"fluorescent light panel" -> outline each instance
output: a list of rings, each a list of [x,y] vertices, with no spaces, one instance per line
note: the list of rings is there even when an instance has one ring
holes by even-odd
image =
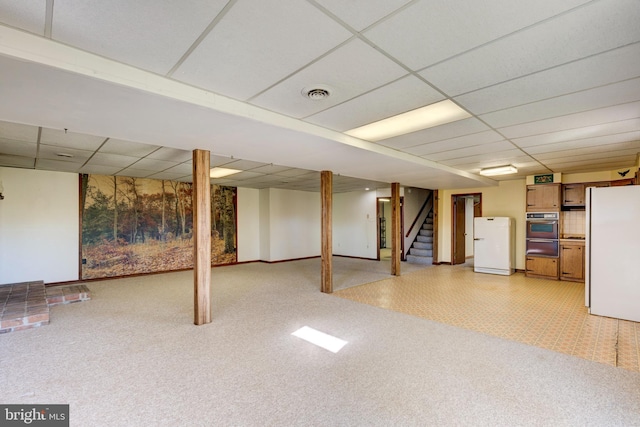
[[[480,171],[480,175],[486,176],[490,176],[503,175],[517,173],[518,169],[512,165],[507,165],[503,166],[495,167],[483,169]]]
[[[210,178],[220,178],[234,174],[241,172],[241,170],[232,169],[217,167],[215,167],[210,170]]]
[[[445,100],[440,102],[423,107],[375,122],[344,132],[348,135],[369,141],[377,141],[425,129],[471,117],[471,115],[453,102],[449,100]]]
[[[335,337],[316,330],[307,326],[304,326],[291,334],[309,342],[332,352],[336,353],[342,349],[348,342]]]

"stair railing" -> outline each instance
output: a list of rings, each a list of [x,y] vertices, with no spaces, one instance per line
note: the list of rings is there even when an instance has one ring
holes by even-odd
[[[417,223],[422,224],[426,219],[429,213],[433,207],[433,192],[432,190],[425,200],[425,201],[407,232],[405,236],[405,248],[410,248],[419,232],[420,227],[414,228]],[[408,252],[408,249],[405,250]]]

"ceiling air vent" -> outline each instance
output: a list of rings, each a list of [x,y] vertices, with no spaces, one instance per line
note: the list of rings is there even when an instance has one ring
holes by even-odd
[[[315,101],[327,99],[330,95],[330,92],[328,88],[313,86],[315,87],[306,88],[302,90],[303,95],[310,99]]]

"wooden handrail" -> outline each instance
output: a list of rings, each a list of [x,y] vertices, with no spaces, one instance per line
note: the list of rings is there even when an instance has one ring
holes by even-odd
[[[426,207],[431,200],[433,196],[433,191],[431,191],[429,195],[420,209],[409,229],[407,232],[405,237],[409,236],[413,228],[416,224],[419,218]]]

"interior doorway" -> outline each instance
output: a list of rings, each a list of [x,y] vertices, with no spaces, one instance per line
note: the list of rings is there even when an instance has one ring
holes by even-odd
[[[482,193],[471,193],[467,194],[458,194],[452,195],[452,244],[451,265],[464,264],[468,258],[473,256],[473,218],[482,216]]]
[[[388,197],[377,197],[377,204],[377,260],[386,259],[391,259],[392,239],[392,212],[391,199]],[[401,260],[405,260],[404,251],[404,239],[401,237],[404,236],[404,222],[403,197],[400,197],[400,230]]]

